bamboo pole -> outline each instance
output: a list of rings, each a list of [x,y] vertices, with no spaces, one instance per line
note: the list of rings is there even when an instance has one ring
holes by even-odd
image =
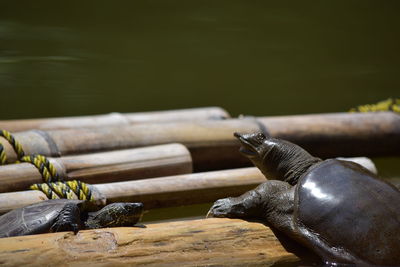
[[[0,238],[0,265],[5,266],[46,266],[50,264],[54,266],[193,266],[296,266],[313,263],[317,260],[315,255],[287,239],[283,240],[281,235],[276,236],[272,230],[263,224],[235,219],[212,218],[206,219],[150,224],[143,228],[134,227],[114,228],[81,231],[76,235],[70,232],[66,232],[6,238]]]
[[[224,119],[230,117],[228,113],[223,109],[219,107],[205,107],[201,108],[197,108],[174,110],[130,113],[113,113],[101,115],[66,117],[51,118],[31,119],[9,120],[0,120],[0,129],[4,129],[12,132],[36,129],[46,130],[55,129],[63,129],[78,128],[118,126],[154,122],[186,120],[211,119]]]
[[[233,132],[254,132],[262,130],[273,137],[286,139],[302,146],[312,154],[323,158],[341,156],[393,156],[400,155],[400,115],[390,112],[380,112],[378,113],[346,113],[303,115],[272,117],[249,118],[222,120],[205,120],[178,122],[153,123],[120,127],[112,127],[77,129],[44,131],[29,131],[15,133],[15,137],[22,145],[27,154],[41,154],[49,156],[67,155],[161,144],[175,142],[181,143],[188,147],[192,155],[195,171],[200,171],[245,166],[249,166],[249,162],[238,151],[239,142],[232,136]],[[11,161],[15,160],[16,156],[12,148],[4,139],[0,137],[0,142],[4,145],[7,156]]]
[[[388,178],[383,179],[388,182],[389,183],[390,183],[400,190],[400,177],[392,177]]]
[[[257,168],[245,168],[241,169],[218,171],[146,179],[131,181],[113,183],[97,184],[91,186],[94,191],[98,193],[96,199],[101,198],[105,198],[107,203],[118,202],[140,202],[144,203],[146,209],[160,208],[211,202],[223,197],[239,195],[253,188],[266,180],[265,178]],[[7,212],[13,209],[25,206],[29,204],[36,203],[47,199],[44,193],[33,190],[23,191],[4,193],[0,193],[0,214]]]
[[[96,199],[101,200],[105,198],[107,203],[118,202],[142,202],[146,209],[150,209],[179,206],[202,203],[212,202],[218,199],[233,196],[238,196],[262,183],[266,181],[264,175],[255,167],[188,174],[131,181],[99,184],[92,185],[93,190],[98,193]],[[47,199],[45,195],[41,192],[30,190],[32,191],[25,191],[6,193],[0,194],[0,214],[4,213],[16,208],[22,207],[26,205],[39,202]],[[373,171],[375,167],[368,158],[358,163],[366,162],[363,166]]]
[[[49,158],[49,161],[54,164],[59,175],[65,180],[78,180],[91,184],[139,179],[154,177],[183,174],[192,172],[192,163],[190,154],[186,147],[180,144],[167,144],[162,145],[131,149],[64,157],[56,158]],[[42,182],[42,176],[36,167],[29,163],[20,163],[0,166],[0,193],[5,192],[25,190],[32,184]]]
[[[365,156],[400,156],[400,115],[393,112],[373,112],[369,113],[340,113],[287,116],[265,117],[258,120],[267,127],[269,134],[274,137],[285,139],[300,145],[305,149],[314,155],[319,156],[324,158],[342,156],[350,157]]]

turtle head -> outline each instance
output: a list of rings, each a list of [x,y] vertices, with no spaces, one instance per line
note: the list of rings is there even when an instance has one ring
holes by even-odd
[[[263,133],[241,134],[235,132],[234,135],[237,139],[238,138],[242,145],[239,150],[240,152],[250,159],[255,159],[256,162],[261,155],[265,153],[262,150],[266,147],[262,145],[266,137]]]
[[[277,157],[283,153],[282,149],[279,142],[274,139],[268,138],[262,133],[254,133],[246,134],[234,133],[234,136],[240,141],[241,145],[239,151],[245,156],[251,160],[254,165],[260,169],[265,176],[269,179],[276,179],[281,180],[281,176],[278,171],[280,159]]]
[[[256,133],[244,134],[234,133],[234,136],[239,139],[241,146],[239,150],[241,153],[251,160],[254,165],[259,168],[264,175],[269,179],[272,179],[285,181],[293,185],[297,183],[298,178],[310,167],[314,164],[320,161],[320,159],[313,157],[306,151],[300,147],[290,142],[284,140],[266,137],[263,133]]]
[[[136,224],[141,218],[143,214],[143,203],[113,203],[106,206],[97,212],[90,215],[85,225],[89,228],[115,227],[132,226]]]

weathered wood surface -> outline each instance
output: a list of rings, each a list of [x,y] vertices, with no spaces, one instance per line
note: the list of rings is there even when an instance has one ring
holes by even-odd
[[[192,173],[192,162],[190,153],[185,146],[178,144],[167,144],[161,145],[130,149],[63,157],[57,158],[49,158],[49,161],[53,163],[59,175],[65,180],[72,180],[76,179],[88,183],[92,184],[140,179],[189,173]],[[36,167],[29,163],[19,163],[0,166],[0,192],[20,191],[28,189],[31,184],[38,183],[42,183],[42,176]]]
[[[0,129],[3,129],[14,132],[19,131],[24,131],[34,129],[50,130],[51,129],[64,129],[77,128],[118,126],[143,123],[154,122],[185,120],[212,119],[224,119],[230,117],[228,113],[223,109],[219,107],[204,107],[202,108],[197,108],[174,110],[130,113],[113,113],[101,115],[66,117],[50,118],[30,119],[8,120],[0,120]]]
[[[299,257],[292,253],[287,251],[269,228],[260,223],[253,223],[235,219],[214,219],[206,219],[163,223],[147,225],[147,228],[110,228],[82,231],[75,235],[70,232],[7,238],[0,239],[0,265],[9,266],[93,266],[233,266],[298,266],[305,258],[306,262],[312,255],[303,250]]]
[[[91,185],[95,190],[110,203],[115,202],[142,202],[147,209],[170,207],[211,202],[221,198],[233,196],[238,196],[266,181],[265,177],[256,167],[251,168],[246,168],[207,172],[172,176],[121,182],[99,184]],[[4,193],[0,194],[0,214],[4,213],[10,210],[48,199],[43,193],[38,191],[31,190],[18,192]],[[359,160],[355,159],[364,166],[372,171],[376,170],[374,164],[368,159]]]
[[[30,131],[14,133],[15,138],[21,143],[27,154],[37,153],[49,156],[67,155],[144,146],[175,142],[181,143],[188,147],[192,155],[195,171],[200,171],[245,166],[249,166],[249,161],[238,152],[239,143],[233,136],[233,132],[239,132],[243,133],[263,130],[273,137],[286,139],[294,142],[303,147],[315,156],[325,157],[348,156],[381,156],[400,155],[400,116],[392,112],[381,112],[377,113],[343,113],[251,118],[220,120],[200,120],[179,122],[152,123],[132,126],[42,131]],[[4,139],[0,138],[0,142],[4,145],[8,157],[12,162],[16,156],[12,148]]]

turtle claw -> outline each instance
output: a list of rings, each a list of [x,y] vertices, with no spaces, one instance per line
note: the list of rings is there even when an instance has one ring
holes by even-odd
[[[217,217],[222,217],[220,216],[219,216],[221,212],[220,211],[221,206],[223,205],[222,202],[223,199],[220,199],[216,201],[213,205],[208,212],[206,216],[206,218]]]
[[[215,202],[208,212],[206,216],[206,218],[215,217],[220,217],[218,218],[227,217],[234,217],[233,214],[233,209],[231,209],[235,206],[233,205],[232,204],[231,198],[223,198],[225,199],[220,199]]]
[[[76,236],[77,232],[78,234],[79,228],[78,224],[72,223],[55,223],[51,226],[50,231],[51,232],[60,232],[69,231],[73,231]]]
[[[50,232],[54,233],[57,232],[67,232],[71,231],[74,232],[75,236],[79,231],[79,225],[75,223],[68,222],[62,221],[57,221],[59,222],[55,222],[50,228]]]
[[[213,217],[213,215],[210,209],[207,213],[205,218],[207,219]]]

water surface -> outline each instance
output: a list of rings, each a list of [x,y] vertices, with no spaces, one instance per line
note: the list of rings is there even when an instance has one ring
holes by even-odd
[[[0,119],[9,119],[99,114],[117,111],[126,112],[161,110],[215,105],[223,107],[233,115],[246,114],[265,116],[274,115],[346,111],[353,106],[399,96],[400,76],[400,1],[265,1],[211,0],[185,1],[181,0],[107,1],[0,1],[0,86],[1,92]],[[383,176],[400,176],[399,159],[377,159],[378,167]],[[152,219],[162,219],[197,215],[188,210],[161,210]],[[203,204],[196,213],[203,213],[206,209]]]
[[[398,95],[400,82],[400,15],[400,1],[288,1],[211,1],[155,0],[133,1],[8,1],[0,0],[0,87],[3,93],[0,112],[2,119],[93,114],[115,111],[128,112],[216,105],[224,107],[233,115],[241,114],[266,115],[345,111],[354,105],[373,102]]]

